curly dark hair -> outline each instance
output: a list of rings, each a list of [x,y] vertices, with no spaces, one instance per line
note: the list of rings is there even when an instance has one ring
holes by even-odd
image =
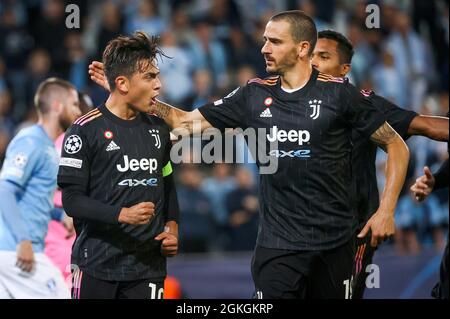
[[[104,71],[111,90],[115,90],[115,79],[120,75],[125,76],[128,78],[137,72],[144,72],[152,61],[158,57],[165,56],[158,44],[159,37],[152,36],[150,39],[144,32],[138,31],[130,36],[119,36],[110,41],[103,52],[103,57]]]

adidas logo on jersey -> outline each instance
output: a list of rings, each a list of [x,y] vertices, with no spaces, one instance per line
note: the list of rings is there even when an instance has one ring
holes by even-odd
[[[260,118],[271,118],[272,116],[271,112],[269,108],[267,108],[260,114]]]
[[[107,147],[106,150],[108,152],[116,150],[118,150],[121,148],[113,141],[111,141]]]

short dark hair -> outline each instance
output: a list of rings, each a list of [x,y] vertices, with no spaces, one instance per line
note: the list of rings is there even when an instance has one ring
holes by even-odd
[[[63,99],[62,94],[67,94],[71,90],[77,91],[75,86],[69,82],[65,80],[56,77],[52,77],[47,79],[40,83],[35,94],[34,99],[34,104],[38,111],[42,114],[46,114],[50,109],[52,100],[57,99],[55,98]]]
[[[323,30],[318,33],[318,38],[324,38],[333,40],[337,42],[337,50],[339,55],[339,59],[340,63],[350,64],[353,56],[354,55],[354,51],[352,43],[342,34],[338,32],[331,30]]]
[[[296,43],[303,41],[309,42],[311,46],[308,54],[312,55],[315,46],[317,41],[317,31],[316,26],[312,18],[302,11],[298,10],[293,10],[289,11],[285,11],[277,14],[271,17],[269,21],[276,21],[285,20],[290,24],[291,28],[291,33],[292,37]]]
[[[153,36],[150,39],[144,32],[138,31],[130,36],[119,36],[110,41],[103,52],[103,57],[104,71],[111,90],[115,90],[115,80],[118,76],[122,75],[129,78],[136,72],[144,72],[152,61],[159,56],[164,55],[158,44],[160,38]]]

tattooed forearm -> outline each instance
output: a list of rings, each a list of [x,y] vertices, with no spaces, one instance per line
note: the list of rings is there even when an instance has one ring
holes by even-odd
[[[382,126],[375,131],[370,137],[373,142],[384,149],[384,147],[392,142],[397,138],[397,134],[393,128],[386,122],[382,125]]]
[[[167,104],[158,100],[155,106],[150,110],[159,117],[163,119],[167,118],[167,117],[169,114],[171,107]]]

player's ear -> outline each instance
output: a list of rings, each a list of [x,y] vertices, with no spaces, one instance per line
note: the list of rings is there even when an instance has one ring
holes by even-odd
[[[130,86],[129,80],[127,77],[123,76],[117,76],[115,80],[116,89],[123,93],[128,93]]]
[[[345,77],[351,70],[351,65],[347,63],[343,64],[341,64],[341,70],[340,75],[341,77]]]
[[[309,52],[310,47],[310,43],[307,41],[301,41],[298,45],[298,56],[302,59],[306,58],[310,59]]]
[[[59,114],[63,112],[64,106],[64,104],[58,99],[56,99],[52,101],[51,106],[52,110]]]

